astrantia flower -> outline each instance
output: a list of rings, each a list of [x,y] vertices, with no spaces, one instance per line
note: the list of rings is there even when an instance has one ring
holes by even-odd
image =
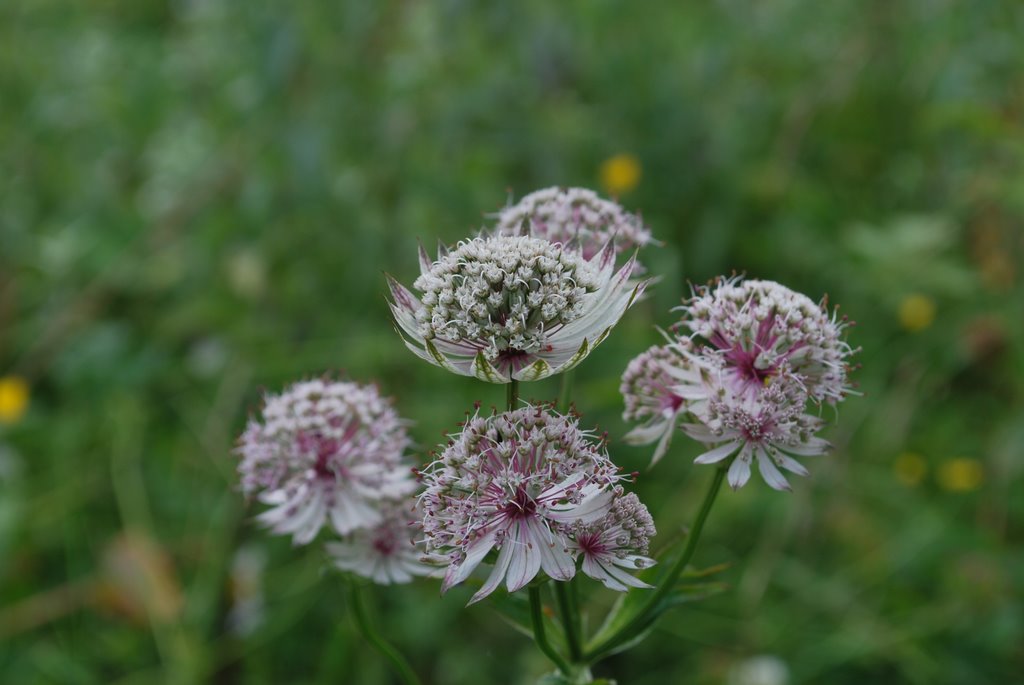
[[[528,407],[500,414],[469,419],[463,430],[422,474],[426,488],[420,500],[425,513],[423,525],[428,560],[447,567],[442,591],[466,580],[493,548],[499,551],[492,572],[470,603],[489,595],[504,581],[510,593],[522,588],[542,570],[550,577],[561,582],[574,577],[576,569],[567,537],[573,525],[594,523],[608,514],[614,498],[620,493],[618,469],[571,417],[555,414],[541,407]]]
[[[428,575],[435,570],[419,561],[423,553],[414,541],[420,531],[418,518],[407,500],[383,505],[380,510],[382,517],[378,524],[354,531],[344,541],[328,543],[326,547],[338,568],[351,572],[383,585],[407,583],[415,576]]]
[[[629,444],[640,445],[658,442],[650,465],[656,464],[667,450],[680,416],[695,408],[695,404],[706,399],[706,388],[702,378],[702,368],[698,359],[692,354],[688,339],[674,345],[653,346],[633,359],[627,367],[622,377],[620,388],[625,403],[624,420],[644,423],[626,434],[622,439]]]
[[[849,390],[846,360],[854,351],[842,338],[846,323],[829,314],[824,304],[816,304],[806,296],[770,281],[734,279],[720,279],[714,287],[699,287],[692,298],[681,307],[684,313],[681,325],[718,350],[730,371],[734,393],[752,395],[769,379],[786,370],[800,375],[812,401],[835,403],[844,399]]]
[[[647,557],[650,538],[656,534],[654,523],[645,505],[641,503],[635,494],[630,493],[614,500],[609,511],[603,518],[592,524],[577,523],[573,525],[570,549],[583,558],[582,571],[590,577],[601,582],[611,590],[626,591],[629,587],[648,588],[652,586],[630,575],[625,571],[643,569],[654,565],[655,561]]]
[[[684,424],[683,429],[693,438],[701,442],[718,445],[696,458],[697,464],[713,464],[735,455],[727,474],[730,485],[736,490],[749,480],[752,461],[756,460],[760,472],[767,484],[777,490],[790,490],[789,484],[778,468],[803,476],[809,475],[807,470],[790,455],[811,456],[823,454],[831,447],[828,442],[813,435],[825,424],[820,418],[804,413],[808,395],[799,378],[790,373],[767,378],[761,391],[736,393],[729,381],[723,382],[707,403],[706,410],[699,415],[700,423]]]
[[[373,386],[326,380],[313,380],[294,384],[278,395],[266,395],[261,420],[250,419],[237,447],[242,490],[273,507],[257,518],[278,534],[291,534],[298,545],[310,542],[328,519],[339,535],[380,522],[379,500],[399,498],[415,490],[415,482],[402,456],[409,443],[404,422]]]
[[[495,383],[536,380],[569,369],[580,363],[606,336],[647,284],[629,282],[633,259],[616,273],[610,244],[587,261],[575,250],[527,236],[479,237],[459,244],[453,252],[443,251],[433,264],[421,248],[421,274],[413,286],[423,294],[421,299],[389,277],[393,302],[390,307],[407,346],[423,359],[455,373]]]
[[[494,231],[496,235],[528,235],[564,245],[576,245],[582,252],[584,258],[589,259],[598,253],[608,242],[613,242],[617,252],[621,253],[645,246],[654,242],[650,231],[638,216],[630,213],[617,203],[600,198],[595,192],[582,188],[566,188],[551,187],[528,194],[518,202],[499,211]],[[639,266],[635,271],[644,271]]]

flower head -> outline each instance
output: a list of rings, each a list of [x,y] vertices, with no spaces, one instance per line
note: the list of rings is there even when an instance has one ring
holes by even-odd
[[[311,541],[328,520],[340,535],[380,522],[379,501],[411,494],[416,485],[409,468],[404,464],[403,453],[410,443],[403,420],[373,386],[318,379],[293,384],[280,394],[266,396],[261,419],[250,419],[237,448],[242,489],[272,507],[257,518],[278,534],[291,534],[298,545]]]
[[[693,439],[706,443],[721,443],[696,458],[697,464],[714,464],[736,454],[728,470],[728,481],[735,490],[742,486],[749,480],[751,463],[756,460],[760,473],[769,486],[777,490],[790,490],[789,484],[778,468],[803,476],[809,475],[807,470],[790,455],[813,456],[826,453],[831,446],[824,440],[814,436],[824,424],[820,418],[804,413],[808,393],[797,376],[786,373],[769,378],[759,393],[735,392],[735,386],[727,381],[718,384],[707,403],[705,411],[698,413],[699,423],[684,424],[683,428]],[[726,371],[718,375],[718,380],[725,380]]]
[[[657,463],[667,450],[680,417],[695,409],[695,404],[707,398],[702,376],[703,366],[693,354],[689,341],[684,339],[677,344],[653,346],[630,361],[622,377],[620,389],[625,404],[624,421],[644,422],[623,437],[625,443],[638,445],[658,442],[651,464]]]
[[[389,277],[392,298],[391,311],[408,347],[421,358],[453,372],[495,383],[539,379],[575,367],[606,337],[614,325],[647,285],[628,281],[633,259],[615,274],[613,250],[608,246],[588,260],[577,251],[530,236],[491,236],[465,241],[450,253],[444,250],[432,264],[421,247],[421,274],[413,286],[423,294],[421,299]]]
[[[683,305],[684,318],[680,324],[717,350],[726,364],[735,393],[753,395],[771,378],[785,371],[800,375],[811,401],[834,403],[843,400],[850,390],[846,360],[854,351],[842,338],[846,324],[829,313],[823,304],[817,304],[805,296],[775,282],[734,279],[719,279],[714,287],[699,287],[692,298]]]
[[[551,187],[528,194],[518,202],[503,209],[498,215],[494,235],[528,235],[559,244],[578,246],[585,259],[589,259],[600,252],[607,243],[613,243],[617,253],[635,250],[655,242],[650,231],[638,216],[630,213],[617,203],[600,198],[595,192],[582,188],[566,188]]]
[[[603,519],[621,492],[619,471],[603,451],[580,430],[575,419],[550,412],[544,408],[531,406],[491,416],[473,416],[422,475],[426,489],[420,498],[424,513],[423,527],[428,560],[447,567],[443,591],[467,579],[493,548],[499,551],[492,572],[470,602],[482,600],[504,581],[509,592],[519,590],[542,570],[550,577],[563,582],[575,576],[576,566],[569,548],[573,525],[593,523]]]
[[[382,585],[408,583],[413,577],[431,574],[435,570],[421,563],[422,551],[413,540],[419,532],[419,521],[409,502],[394,502],[381,505],[381,520],[370,527],[357,530],[348,535],[344,541],[328,543],[326,547],[338,568],[360,575]]]
[[[656,534],[654,523],[645,505],[641,503],[635,494],[631,493],[614,499],[608,512],[602,519],[590,524],[578,522],[573,525],[570,548],[583,558],[582,571],[590,577],[601,582],[610,589],[624,592],[630,587],[647,588],[652,587],[625,572],[651,567],[655,562],[647,557],[650,538]]]

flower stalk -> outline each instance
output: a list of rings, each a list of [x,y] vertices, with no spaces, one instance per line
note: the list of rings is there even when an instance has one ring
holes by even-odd
[[[643,605],[639,612],[618,631],[604,641],[585,653],[587,661],[592,663],[639,633],[649,622],[661,601],[671,592],[683,571],[693,556],[704,526],[726,474],[726,468],[717,468],[692,526],[687,536],[687,541],[682,553]]]
[[[383,638],[376,630],[373,624],[359,586],[354,582],[347,582],[349,593],[349,601],[356,624],[362,634],[381,655],[386,658],[405,685],[421,685],[421,682],[407,661],[397,649]]]
[[[564,658],[548,641],[546,634],[539,587],[531,585],[528,590],[531,612],[531,617],[535,642],[541,650],[558,668],[565,676],[572,676],[572,668]]]

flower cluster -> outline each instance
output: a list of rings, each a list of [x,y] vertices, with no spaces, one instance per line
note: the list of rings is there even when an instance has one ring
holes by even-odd
[[[402,565],[412,550],[410,530],[404,533],[405,550],[396,542],[404,536],[394,532],[398,508],[412,508],[411,496],[417,486],[403,455],[410,443],[403,420],[374,387],[348,382],[317,379],[293,384],[281,393],[266,395],[260,420],[250,419],[237,448],[242,491],[272,507],[256,518],[275,533],[291,535],[296,544],[309,544],[328,522],[340,536],[354,536],[344,549],[350,551],[367,535],[380,537],[380,530],[389,526],[397,541],[389,548],[375,547],[380,556],[394,556],[394,563],[409,572],[409,565]],[[400,582],[406,578],[396,572],[379,572],[376,566],[362,562],[351,567],[353,571],[372,570],[370,577]]]
[[[808,405],[836,404],[850,393],[847,358],[855,352],[842,338],[847,323],[806,297],[774,282],[734,278],[696,289],[695,295],[682,306],[683,316],[676,330],[689,330],[689,335],[643,353],[628,366],[622,384],[627,420],[647,420],[647,424],[629,434],[635,444],[659,441],[654,460],[659,459],[670,434],[677,426],[710,448],[696,459],[697,464],[712,464],[731,458],[727,479],[734,489],[747,483],[754,460],[767,484],[776,489],[790,489],[780,469],[806,476],[808,471],[792,457],[825,454],[830,445],[814,435],[825,425],[820,418],[806,413]]]
[[[714,288],[702,286],[682,308],[684,314],[681,324],[720,353],[730,373],[730,386],[739,394],[754,393],[770,379],[787,370],[800,378],[811,401],[835,404],[845,398],[849,391],[847,357],[854,351],[842,338],[846,323],[837,319],[835,310],[830,316],[824,302],[818,305],[804,295],[771,281],[731,279],[721,279]]]
[[[615,255],[610,245],[587,260],[577,251],[531,236],[493,236],[464,241],[451,252],[443,249],[437,260],[432,263],[421,248],[421,274],[413,286],[422,293],[421,299],[389,277],[392,298],[391,311],[408,347],[421,358],[457,374],[472,376],[493,383],[507,383],[513,380],[536,380],[575,367],[596,347],[647,285],[629,281],[633,259],[615,273]]]
[[[603,199],[590,189],[549,187],[526,195],[520,201],[501,210],[497,216],[494,235],[529,235],[554,243],[577,246],[586,260],[597,254],[607,243],[612,242],[619,253],[643,247],[654,242],[651,232],[637,215],[631,214],[617,203]],[[639,263],[635,271],[642,272]]]
[[[543,407],[529,406],[509,412],[469,418],[463,429],[422,473],[425,489],[419,500],[424,511],[425,560],[447,568],[443,585],[445,591],[468,578],[493,550],[497,550],[493,568],[471,603],[486,597],[504,582],[509,592],[519,590],[542,571],[557,582],[574,578],[577,560],[583,558],[582,572],[615,589],[644,585],[624,572],[624,568],[641,569],[654,563],[644,555],[655,528],[646,509],[634,496],[624,495],[617,467],[572,417],[559,415]]]

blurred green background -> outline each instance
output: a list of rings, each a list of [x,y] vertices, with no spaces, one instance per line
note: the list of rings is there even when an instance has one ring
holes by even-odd
[[[578,371],[575,398],[586,423],[610,431],[614,460],[641,473],[636,489],[653,510],[663,541],[691,518],[711,472],[689,464],[698,448],[682,439],[654,472],[644,472],[651,450],[623,446],[618,377],[630,358],[657,341],[688,285],[734,269],[829,299],[854,319],[862,396],[845,402],[827,435],[838,447],[786,496],[758,482],[720,497],[696,557],[697,566],[724,565],[725,592],[674,612],[641,647],[603,663],[596,672],[624,684],[1024,683],[1024,40],[1024,5],[1017,2],[935,0],[501,3],[175,0],[5,0],[0,6],[0,677],[3,683],[387,683],[390,671],[350,628],[341,585],[317,547],[297,548],[258,529],[236,486],[232,442],[264,389],[329,370],[380,383],[414,425],[420,459],[476,400],[500,404],[504,389],[450,376],[413,358],[390,328],[382,271],[409,282],[416,276],[416,240],[453,242],[474,232],[510,197],[554,184],[591,186],[639,211],[666,246],[641,256],[661,281]],[[439,599],[436,580],[377,593],[379,623],[431,684],[530,683],[551,667],[486,605],[464,609],[467,587]],[[554,379],[524,387],[524,394],[550,399],[558,390]]]

